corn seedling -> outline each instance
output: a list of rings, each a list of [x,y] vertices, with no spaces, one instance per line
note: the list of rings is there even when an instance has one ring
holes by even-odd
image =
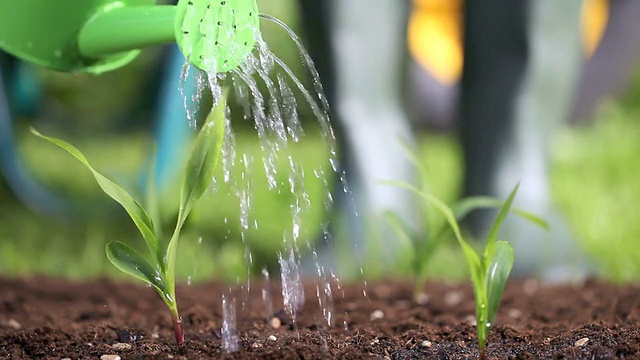
[[[428,276],[427,266],[438,248],[451,238],[450,235],[452,228],[448,226],[446,220],[441,222],[439,217],[433,216],[431,201],[423,201],[421,204],[424,224],[427,231],[414,231],[399,217],[393,211],[387,211],[384,215],[388,223],[400,240],[412,248],[411,271],[414,283],[414,297],[420,293]],[[451,205],[451,209],[454,219],[460,223],[467,215],[476,210],[483,209],[498,209],[504,204],[501,200],[486,196],[474,196],[461,199]],[[420,177],[420,189],[408,183],[399,181],[383,181],[384,184],[395,186],[405,189],[422,199],[430,197],[428,178],[428,171],[425,165],[409,147],[405,145],[405,151],[412,164],[418,172]],[[538,217],[528,212],[518,209],[510,209],[513,213],[532,222],[549,231],[547,223]]]
[[[155,212],[152,195],[148,211],[124,189],[104,176],[92,167],[86,158],[77,148],[62,140],[45,136],[32,129],[33,133],[65,150],[77,159],[91,172],[102,191],[122,206],[132,219],[143,238],[149,251],[149,258],[145,258],[128,245],[117,240],[106,244],[106,256],[114,266],[123,272],[152,286],[158,293],[171,312],[175,338],[178,345],[183,344],[184,338],[177,303],[175,281],[177,246],[181,230],[191,210],[210,185],[219,162],[224,135],[224,129],[226,105],[226,90],[223,94],[214,106],[200,130],[189,158],[181,191],[177,222],[171,237],[167,243],[162,237],[160,226],[156,227],[153,220]]]
[[[503,203],[487,237],[483,252],[479,254],[467,243],[463,237],[457,220],[452,209],[443,202],[430,194],[422,194],[423,198],[442,214],[453,231],[462,249],[470,270],[476,305],[477,334],[481,359],[486,359],[486,340],[499,306],[506,283],[514,262],[514,252],[512,246],[507,241],[497,241],[499,230],[510,209],[519,185],[516,185],[505,202]]]

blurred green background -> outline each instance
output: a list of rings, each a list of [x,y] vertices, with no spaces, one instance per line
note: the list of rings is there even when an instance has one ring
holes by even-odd
[[[147,101],[145,89],[158,61],[159,49],[149,49],[132,64],[120,70],[97,77],[39,70],[48,96],[39,117],[32,119],[20,119],[18,127],[19,151],[35,176],[57,193],[81,204],[85,210],[83,216],[69,219],[38,215],[24,207],[8,190],[5,183],[0,182],[0,276],[17,276],[41,274],[79,279],[101,276],[122,276],[106,259],[103,246],[110,240],[122,240],[141,248],[142,242],[127,215],[101,192],[89,173],[66,153],[29,134],[28,127],[33,126],[45,134],[62,138],[78,147],[100,171],[130,189],[134,188],[153,148],[149,112],[131,111]],[[593,119],[578,126],[568,127],[554,138],[553,165],[551,171],[553,196],[575,234],[578,243],[593,259],[601,277],[619,282],[640,280],[640,221],[640,167],[638,163],[640,124],[640,76],[635,76],[622,96],[603,101]],[[250,218],[259,224],[258,229],[250,227],[243,242],[240,230],[239,201],[230,185],[220,184],[220,189],[207,195],[188,224],[180,244],[178,271],[180,280],[218,278],[233,280],[246,275],[245,244],[251,249],[254,273],[264,266],[273,266],[282,247],[282,233],[291,227],[290,211],[291,195],[288,191],[268,191],[264,178],[260,147],[252,126],[235,125],[238,151],[251,157],[253,203]],[[327,146],[313,122],[305,121],[306,135],[299,143],[291,145],[291,153],[306,173],[305,184],[312,205],[301,218],[303,238],[314,239],[319,236],[321,223],[326,217],[323,180],[311,175],[319,167],[331,175],[326,163]],[[458,195],[461,176],[459,144],[453,134],[422,132],[420,136],[420,153],[433,177],[429,180],[436,196],[452,201]],[[432,278],[459,279],[465,274],[462,258],[453,244],[439,249],[430,266]],[[263,33],[272,50],[304,78],[297,50],[281,29],[265,24]],[[293,1],[281,0],[277,2],[261,1],[261,9],[297,29],[296,5]],[[368,277],[382,276],[375,255],[361,266]],[[169,225],[172,220],[172,204],[176,204],[177,192],[164,196],[164,217]],[[408,268],[399,266],[390,276],[407,276]],[[278,163],[282,177],[288,174],[286,160]]]

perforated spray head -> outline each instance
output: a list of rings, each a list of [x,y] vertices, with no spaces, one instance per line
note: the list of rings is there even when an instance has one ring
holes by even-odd
[[[256,0],[179,0],[177,7],[175,29],[176,41],[187,60],[200,69],[210,72],[226,72],[234,69],[244,62],[252,50],[256,42],[256,38],[259,34],[259,15]]]

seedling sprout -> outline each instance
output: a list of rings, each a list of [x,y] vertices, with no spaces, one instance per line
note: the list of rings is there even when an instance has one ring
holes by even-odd
[[[461,200],[452,209],[439,199],[425,191],[403,182],[397,182],[389,181],[388,184],[404,188],[414,193],[438,211],[445,219],[462,249],[470,270],[476,305],[477,333],[481,360],[486,358],[486,340],[499,306],[506,283],[514,262],[514,252],[512,247],[507,241],[497,241],[499,230],[510,209],[520,184],[517,184],[504,203],[489,197],[472,197]],[[423,238],[411,235],[399,218],[392,213],[386,213],[387,218],[399,237],[413,245],[415,252],[413,268],[416,283],[414,292],[421,288],[425,274],[424,268],[429,257],[431,257],[436,247],[442,242],[444,227],[434,229],[435,236],[430,238]],[[468,243],[462,235],[458,221],[463,218],[474,209],[499,207],[499,212],[488,234],[482,254],[478,254]],[[519,210],[512,210],[518,215],[548,230],[548,226],[546,222],[532,214]],[[410,153],[410,157],[421,173],[425,177],[426,171],[416,157]]]
[[[464,239],[461,233],[459,225],[452,210],[442,201],[429,194],[424,194],[424,198],[443,215],[453,231],[462,249],[470,270],[476,305],[477,334],[481,359],[486,359],[486,340],[499,306],[506,283],[514,262],[514,252],[512,246],[507,241],[497,241],[499,230],[510,209],[519,186],[519,183],[514,188],[500,209],[497,217],[492,226],[487,238],[483,252],[480,256]]]
[[[125,209],[135,224],[146,244],[150,257],[146,258],[125,243],[118,241],[107,243],[106,250],[107,259],[117,268],[123,272],[152,286],[158,293],[169,309],[172,319],[175,338],[178,345],[185,342],[177,304],[175,280],[177,245],[181,230],[191,210],[210,185],[219,162],[224,135],[224,129],[227,91],[225,90],[214,106],[200,130],[189,158],[182,186],[177,221],[172,235],[168,242],[163,241],[159,227],[155,226],[152,216],[155,212],[154,201],[149,201],[149,212],[124,189],[104,176],[92,167],[86,158],[77,148],[62,140],[45,136],[33,129],[33,133],[67,151],[89,169],[102,190]]]
[[[391,211],[385,212],[384,216],[400,241],[410,246],[412,257],[411,268],[414,284],[414,296],[419,295],[428,276],[427,265],[436,252],[437,248],[450,239],[449,235],[452,228],[447,226],[446,218],[442,223],[432,213],[432,202],[427,200],[430,196],[430,186],[428,182],[429,174],[426,166],[405,143],[405,151],[410,161],[418,172],[421,181],[419,188],[403,181],[383,181],[384,184],[395,186],[405,189],[425,200],[422,204],[422,212],[427,231],[414,231],[396,214]],[[504,204],[501,200],[487,196],[471,196],[460,199],[451,205],[451,209],[454,219],[458,222],[462,221],[472,211],[480,209],[499,209]],[[530,213],[519,209],[511,209],[512,213],[530,221],[544,229],[549,230],[548,225],[545,221]]]

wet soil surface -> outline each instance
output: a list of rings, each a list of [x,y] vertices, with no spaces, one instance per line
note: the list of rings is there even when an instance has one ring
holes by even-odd
[[[388,281],[370,284],[333,285],[333,325],[329,326],[318,303],[315,284],[306,285],[306,302],[295,320],[284,314],[277,284],[271,286],[273,309],[277,319],[267,322],[261,284],[252,284],[249,296],[238,290],[233,290],[236,297],[238,352],[225,353],[221,332],[222,318],[221,294],[229,288],[218,284],[183,285],[177,289],[186,340],[182,346],[176,346],[168,312],[154,290],[143,286],[106,280],[84,283],[41,279],[0,279],[0,359],[28,359],[39,358],[66,359],[185,359],[225,358],[234,359],[472,359],[478,356],[472,291],[469,285],[426,284],[424,295],[414,300],[409,283]],[[640,286],[619,287],[596,281],[589,281],[579,286],[554,287],[531,280],[509,283],[489,337],[488,357],[499,359],[583,359],[640,358]]]

